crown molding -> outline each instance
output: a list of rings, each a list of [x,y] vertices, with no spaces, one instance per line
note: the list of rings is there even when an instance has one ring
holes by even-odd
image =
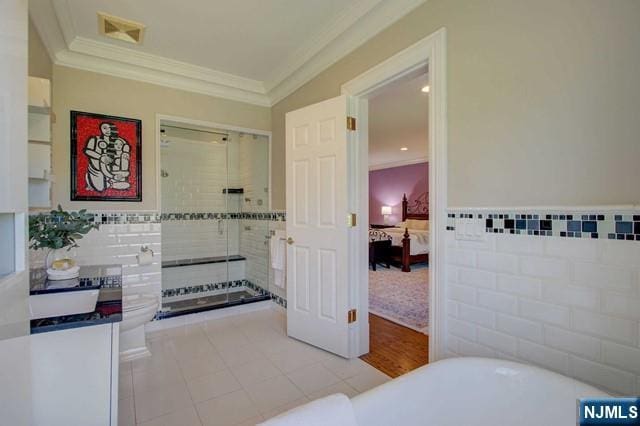
[[[391,168],[424,163],[428,163],[428,157],[423,157],[410,160],[403,160],[392,162],[376,164],[370,164],[369,169],[370,171],[387,169]]]
[[[143,67],[87,54],[66,50],[57,53],[55,57],[55,64],[68,67],[134,80],[216,97],[267,107],[271,105],[269,98],[264,94],[254,92],[213,82],[151,68]]]
[[[31,0],[29,4],[29,13],[53,62],[58,65],[209,95],[262,106],[272,106],[292,93],[327,68],[427,0],[362,0],[349,8],[334,21],[325,27],[294,53],[263,82],[143,52],[139,50],[77,36],[67,1]]]
[[[398,20],[425,2],[427,0],[394,0],[392,1],[384,1],[343,32],[320,49],[300,67],[294,68],[295,64],[287,64],[293,71],[275,85],[266,83],[266,87],[271,87],[268,94],[274,105],[285,98],[332,65],[359,47]]]
[[[69,45],[69,51],[83,54],[142,68],[160,71],[178,76],[186,77],[191,79],[225,86],[263,95],[265,91],[262,82],[246,78],[175,60],[111,44],[80,37],[76,37]]]

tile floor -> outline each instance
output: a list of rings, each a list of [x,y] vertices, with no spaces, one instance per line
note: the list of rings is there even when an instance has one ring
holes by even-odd
[[[120,365],[119,426],[235,426],[253,425],[289,409],[317,398],[339,392],[350,397],[390,380],[387,376],[359,359],[347,360],[285,336],[286,320],[284,314],[278,310],[267,309],[178,327],[148,334],[149,347],[153,355],[148,358]]]

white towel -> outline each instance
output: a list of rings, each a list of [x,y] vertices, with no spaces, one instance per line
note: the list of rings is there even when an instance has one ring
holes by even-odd
[[[342,394],[335,394],[311,402],[293,409],[258,425],[259,426],[358,426],[352,404],[348,397]]]
[[[271,266],[274,271],[274,284],[279,287],[285,289],[286,263],[286,259],[285,232],[281,230],[276,230],[270,241]]]

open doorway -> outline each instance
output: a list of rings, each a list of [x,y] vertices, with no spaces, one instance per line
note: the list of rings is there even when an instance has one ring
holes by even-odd
[[[369,190],[368,205],[361,208],[369,211],[369,295],[368,300],[369,314],[370,352],[361,358],[391,377],[396,377],[428,363],[429,257],[429,153],[428,128],[429,86],[427,66],[377,89],[368,99],[368,168]]]
[[[369,100],[385,89],[428,72],[429,85],[428,102],[428,183],[428,246],[434,248],[428,252],[428,347],[419,350],[432,362],[444,357],[445,273],[445,235],[447,198],[446,65],[445,51],[446,31],[441,29],[342,85],[339,96],[286,113],[286,172],[287,310],[287,335],[347,358],[359,357],[370,353],[369,290],[369,125]],[[411,258],[403,264],[411,266]]]

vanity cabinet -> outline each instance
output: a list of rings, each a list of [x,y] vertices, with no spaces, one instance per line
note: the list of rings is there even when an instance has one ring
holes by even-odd
[[[119,323],[111,323],[35,334],[31,336],[32,392],[32,416],[33,426],[67,426],[72,425],[95,426],[117,426],[118,394],[119,340]]]
[[[45,269],[33,269],[30,275],[30,304],[33,317],[31,321],[31,352],[32,426],[117,426],[119,363],[119,326],[122,319],[122,269],[120,265],[80,266],[80,274],[78,278],[60,281],[48,280]],[[94,311],[72,314],[60,312],[59,305],[67,307],[74,299],[68,297],[83,292],[91,292],[99,290]],[[36,314],[42,312],[57,312],[57,316],[46,317]],[[50,309],[44,311],[42,306],[45,302],[51,304]],[[33,304],[33,298],[44,297],[37,304]]]

